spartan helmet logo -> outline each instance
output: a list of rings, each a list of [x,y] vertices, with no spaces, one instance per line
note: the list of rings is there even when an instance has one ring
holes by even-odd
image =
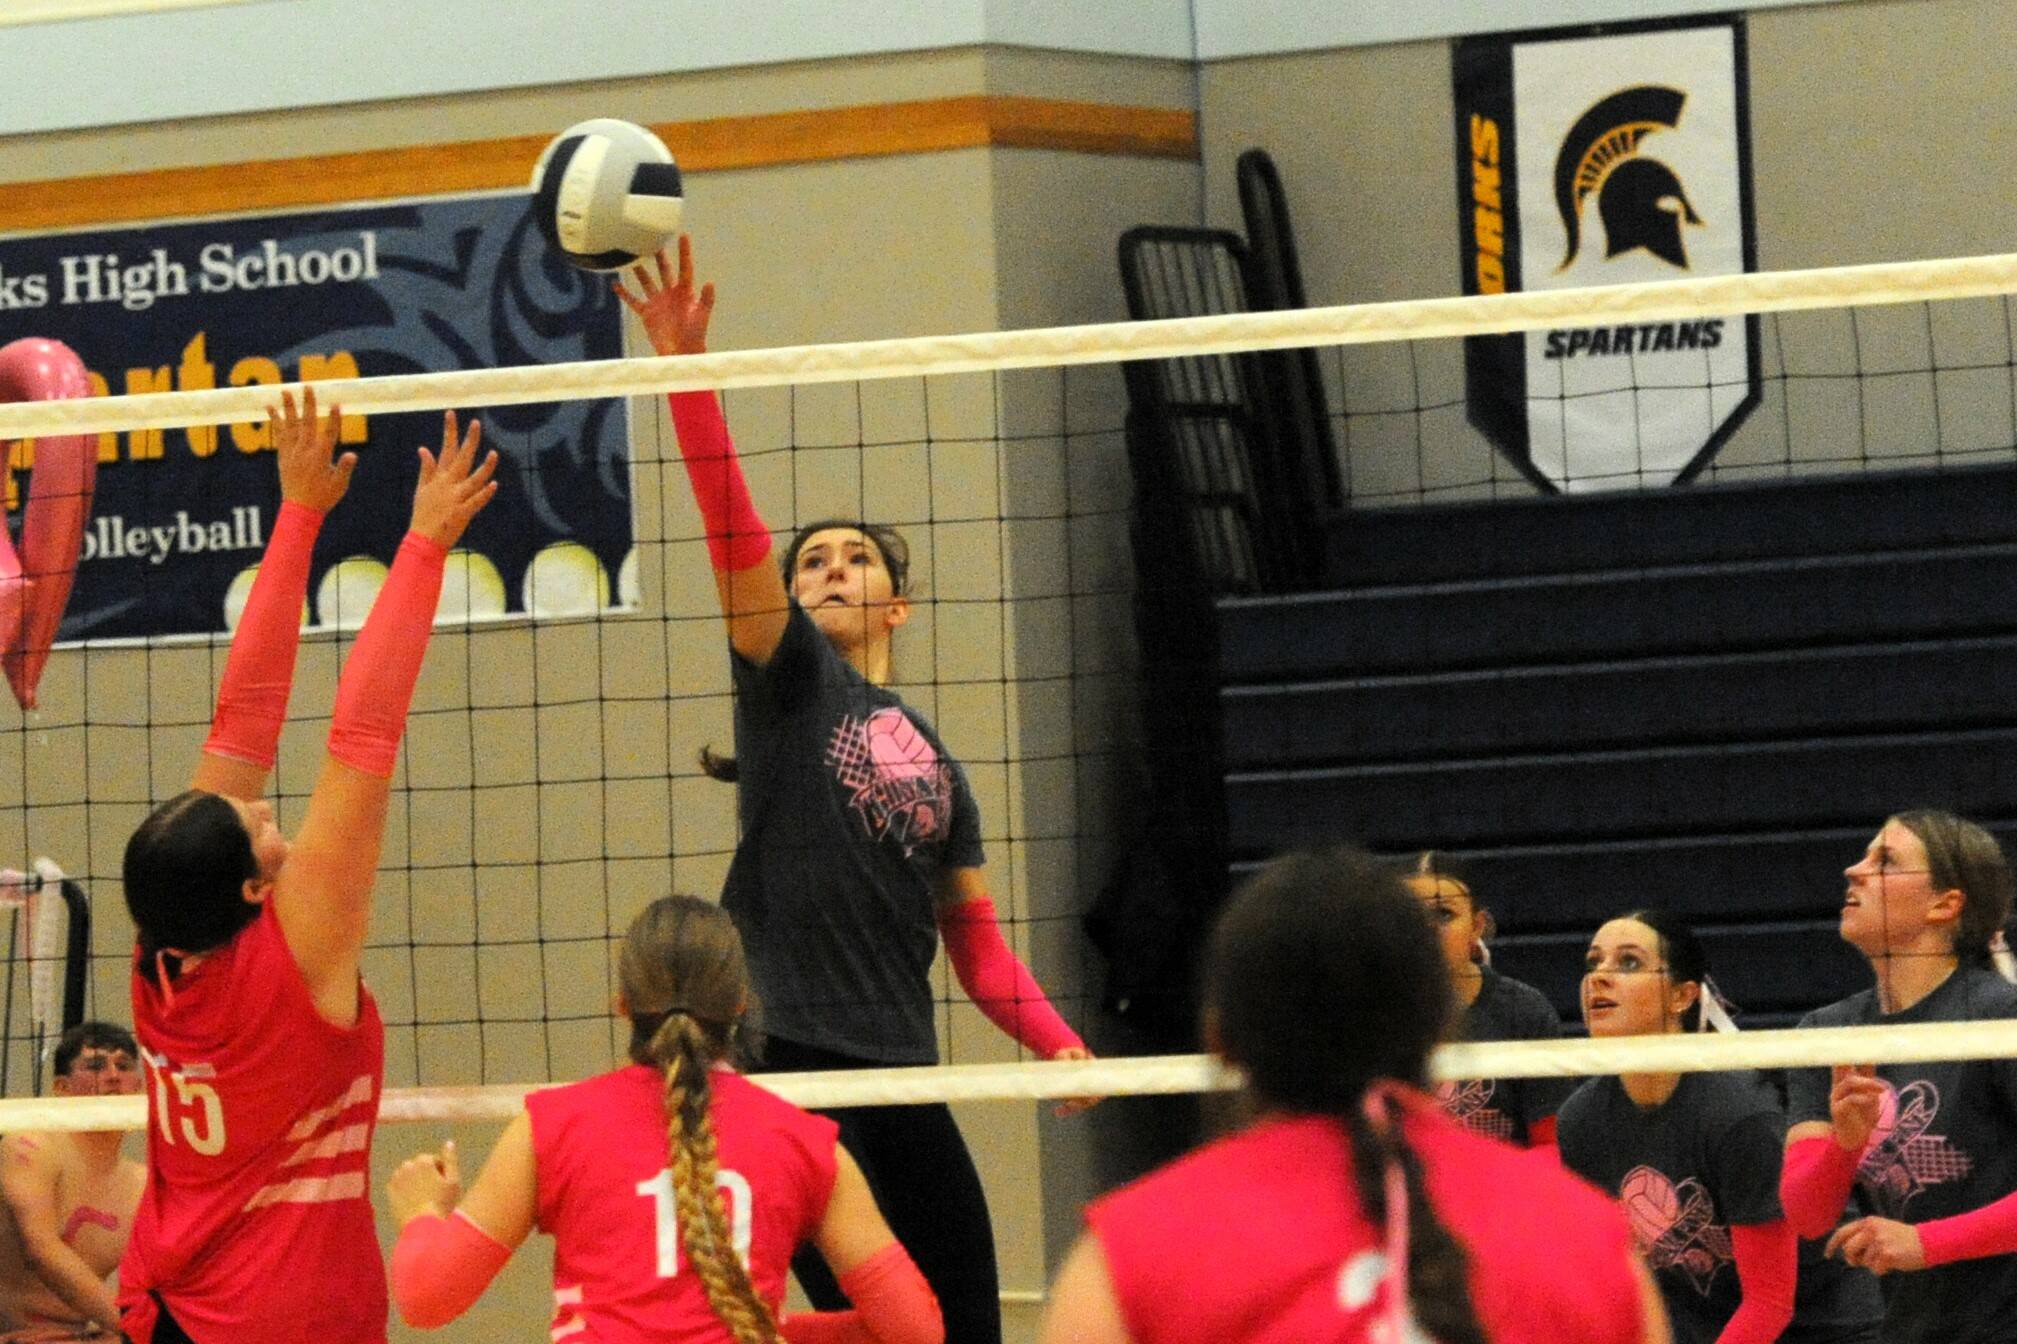
[[[1609,95],[1592,106],[1571,128],[1558,153],[1554,173],[1555,197],[1569,243],[1559,270],[1565,270],[1578,258],[1584,203],[1595,193],[1607,238],[1607,258],[1639,247],[1683,270],[1688,267],[1682,235],[1682,222],[1698,226],[1704,223],[1687,199],[1679,179],[1666,164],[1637,152],[1642,141],[1656,131],[1677,126],[1687,94],[1662,86],[1637,86]]]

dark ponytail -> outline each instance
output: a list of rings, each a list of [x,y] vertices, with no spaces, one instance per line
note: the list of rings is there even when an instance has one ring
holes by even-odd
[[[1468,1285],[1468,1254],[1436,1216],[1428,1198],[1420,1160],[1400,1135],[1398,1116],[1386,1130],[1378,1129],[1356,1108],[1345,1119],[1359,1198],[1368,1218],[1377,1226],[1384,1223],[1388,1214],[1386,1176],[1390,1165],[1398,1165],[1406,1185],[1409,1227],[1407,1274],[1410,1311],[1422,1331],[1441,1344],[1490,1344],[1470,1300]]]
[[[199,954],[225,945],[257,916],[261,907],[244,899],[243,884],[259,876],[259,865],[243,820],[227,798],[193,788],[161,804],[137,827],[125,847],[122,869],[124,894],[142,958],[151,963],[158,954]]]
[[[1397,1165],[1408,1193],[1408,1303],[1417,1323],[1442,1344],[1487,1344],[1468,1290],[1468,1253],[1439,1219],[1427,1197],[1420,1162],[1404,1139],[1399,1118],[1377,1125],[1363,1114],[1368,1092],[1392,1082],[1423,1086],[1431,1051],[1443,1039],[1454,1008],[1454,994],[1436,937],[1421,907],[1392,866],[1354,848],[1293,854],[1269,864],[1236,892],[1215,927],[1206,957],[1206,1027],[1220,1053],[1246,1073],[1255,1097],[1268,1109],[1335,1116],[1347,1135],[1360,1201],[1375,1224],[1386,1220],[1386,1174]]]

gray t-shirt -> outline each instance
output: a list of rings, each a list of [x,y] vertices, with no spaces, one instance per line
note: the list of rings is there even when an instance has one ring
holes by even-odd
[[[1448,1113],[1472,1132],[1526,1146],[1531,1140],[1531,1127],[1554,1115],[1575,1086],[1575,1080],[1563,1078],[1518,1078],[1514,1079],[1469,1079],[1438,1084],[1437,1095]],[[1531,986],[1484,968],[1479,992],[1459,1023],[1457,1039],[1465,1041],[1496,1041],[1559,1038],[1562,1020],[1544,996]]]
[[[1877,1066],[1888,1091],[1877,1131],[1860,1164],[1850,1211],[1917,1224],[1977,1209],[2017,1190],[2017,1059]],[[2017,1254],[1962,1261],[1923,1271],[1887,1275],[1881,1280],[1886,1306],[1884,1340],[1907,1344],[1987,1344],[2017,1341]],[[1880,1013],[1874,988],[1806,1015],[1801,1026],[1982,1020],[2017,1016],[2017,989],[1987,968],[1963,967],[1919,1003],[1894,1015]],[[1830,1121],[1828,1069],[1801,1069],[1788,1073],[1788,1110],[1791,1123]]]
[[[938,1060],[929,973],[937,951],[936,888],[943,870],[983,863],[979,815],[963,772],[924,719],[883,688],[871,685],[843,659],[794,600],[780,644],[765,666],[734,657],[739,804],[743,829],[721,899],[743,935],[770,1035],[888,1064],[930,1064]]]
[[[1774,1222],[1783,1217],[1778,1191],[1786,1123],[1776,1098],[1754,1073],[1685,1073],[1668,1101],[1649,1110],[1635,1104],[1614,1076],[1583,1083],[1562,1107],[1558,1120],[1559,1150],[1565,1166],[1621,1199],[1637,1244],[1654,1274],[1680,1344],[1711,1344],[1743,1300],[1729,1228]],[[1809,1254],[1801,1256],[1793,1324],[1779,1337],[1783,1344],[1869,1339],[1880,1311],[1875,1284],[1867,1273]]]

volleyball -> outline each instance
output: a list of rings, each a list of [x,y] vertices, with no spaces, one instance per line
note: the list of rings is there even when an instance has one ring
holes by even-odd
[[[678,230],[683,202],[680,172],[669,150],[651,130],[623,120],[599,118],[572,125],[548,144],[535,165],[532,178],[534,220],[549,244],[576,266],[593,271],[615,271],[657,251]]]

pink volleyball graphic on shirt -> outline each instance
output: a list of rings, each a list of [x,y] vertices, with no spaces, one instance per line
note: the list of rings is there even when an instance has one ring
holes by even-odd
[[[1677,1184],[1657,1168],[1641,1165],[1628,1172],[1619,1185],[1619,1200],[1628,1216],[1636,1244],[1654,1270],[1680,1270],[1699,1294],[1708,1295],[1717,1270],[1734,1259],[1727,1227],[1717,1224],[1714,1204],[1706,1188],[1692,1176]]]
[[[1630,1171],[1620,1184],[1619,1199],[1630,1220],[1636,1244],[1642,1252],[1649,1250],[1674,1223],[1679,1211],[1673,1184],[1664,1174],[1655,1169],[1641,1166]]]
[[[916,778],[929,774],[937,765],[937,757],[930,741],[900,708],[888,707],[869,715],[866,726],[869,754],[878,770],[888,779]]]
[[[955,771],[940,759],[930,737],[900,707],[886,706],[861,719],[843,714],[829,739],[826,760],[869,839],[899,844],[907,857],[916,853],[919,846],[943,841],[951,826]]]

